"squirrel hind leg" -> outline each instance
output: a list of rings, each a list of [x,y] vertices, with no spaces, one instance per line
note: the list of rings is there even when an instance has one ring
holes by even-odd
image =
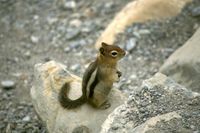
[[[99,92],[98,92],[94,93],[94,94],[91,99],[90,97],[89,99],[89,103],[95,107],[96,108],[101,108],[101,106],[105,106],[103,105],[107,102],[107,98],[106,95],[103,95]]]
[[[99,108],[103,110],[108,109],[110,106],[111,108],[111,103],[108,101],[107,101],[103,103]]]

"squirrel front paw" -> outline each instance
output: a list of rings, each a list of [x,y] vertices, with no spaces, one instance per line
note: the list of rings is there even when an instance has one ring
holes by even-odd
[[[109,108],[111,105],[107,100],[105,103],[102,103],[104,104],[100,106],[100,109],[104,110]]]
[[[122,74],[119,70],[118,72],[117,70],[115,78],[115,82],[119,82],[120,80],[120,76],[121,78]]]
[[[117,72],[118,77],[119,79],[122,75],[122,72],[118,71]]]

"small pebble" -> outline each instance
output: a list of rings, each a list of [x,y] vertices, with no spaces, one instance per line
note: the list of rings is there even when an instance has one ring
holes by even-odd
[[[109,2],[106,2],[104,6],[106,7],[104,8],[113,8],[115,4],[114,3],[113,1]]]
[[[79,35],[80,33],[80,29],[74,28],[68,28],[67,30],[66,39],[69,40],[73,39]]]
[[[142,29],[137,32],[141,35],[148,34],[152,33],[147,29]]]
[[[128,52],[129,51],[133,50],[136,46],[137,40],[134,38],[132,38],[128,40],[125,46],[125,48]]]
[[[57,22],[58,20],[58,18],[48,17],[47,19],[49,25],[50,23],[50,25]]]
[[[119,127],[119,125],[115,124],[116,125],[112,126],[112,130],[117,130]]]
[[[133,35],[137,38],[141,38],[141,35],[137,32],[133,32]]]
[[[4,93],[2,97],[4,100],[10,100],[12,96],[12,94]],[[8,105],[8,104],[7,103],[7,105]]]
[[[29,49],[33,46],[29,43],[22,43],[21,46],[26,49]]]
[[[82,23],[79,19],[73,19],[75,20],[71,20],[69,23],[71,26],[80,27]]]
[[[199,17],[200,15],[200,6],[195,8],[194,8],[191,13],[193,17]]]
[[[125,124],[127,123],[125,119],[121,119],[120,122],[120,123],[124,125]]]
[[[82,39],[80,40],[71,42],[69,45],[69,48],[72,49],[76,49],[80,47],[81,46],[83,46],[87,44],[88,43],[84,40]]]
[[[31,120],[30,116],[25,116],[22,120],[22,121],[27,122]]]
[[[19,62],[19,58],[18,57],[14,57],[14,61],[15,63]]]
[[[38,43],[39,42],[39,38],[35,36],[31,36],[31,41],[34,43]]]
[[[39,16],[38,15],[34,15],[33,18],[34,20],[38,20],[39,18]]]
[[[137,79],[137,75],[133,74],[130,76],[130,79]]]
[[[71,68],[72,71],[78,71],[76,70],[80,69],[80,65],[78,64],[74,64],[76,65],[72,65]]]
[[[51,58],[50,57],[46,57],[43,59],[45,63],[46,62],[47,62],[51,60]]]
[[[190,125],[191,130],[192,129],[195,129],[195,126],[194,125]]]
[[[8,123],[6,129],[6,133],[11,133],[11,130],[10,123]]]
[[[84,16],[88,17],[92,17],[96,14],[95,13],[94,9],[89,7],[90,8],[85,9],[84,13],[83,11]]]
[[[98,29],[98,24],[97,23],[99,22],[85,21],[84,24],[84,26],[82,26],[81,32],[86,33],[92,32],[93,31],[97,29]]]
[[[31,55],[30,51],[28,51],[23,54],[29,59],[31,56]]]
[[[193,27],[193,29],[197,30],[199,28],[199,24],[197,23],[195,23]]]
[[[113,9],[115,6],[114,2],[106,2],[106,4],[104,6],[104,10],[102,10],[102,13],[107,14],[105,13],[110,13],[114,10]]]
[[[1,81],[1,86],[5,89],[11,89],[15,87],[15,82],[11,80],[3,80],[5,81]]]
[[[80,48],[80,46],[79,42],[75,41],[73,42],[71,42],[69,46],[70,49],[77,49],[79,46]]]
[[[64,4],[64,8],[67,9],[71,10],[75,9],[77,5],[75,1],[66,1]]]
[[[68,53],[69,51],[70,53],[71,49],[70,47],[66,47],[64,50],[64,52]]]
[[[87,27],[83,27],[81,30],[81,32],[86,33],[92,32],[91,31],[91,29]]]

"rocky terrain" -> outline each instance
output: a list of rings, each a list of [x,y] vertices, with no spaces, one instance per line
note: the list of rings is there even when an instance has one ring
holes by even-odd
[[[127,102],[119,107],[112,113],[109,116],[107,120],[103,124],[101,133],[119,133],[123,132],[134,133],[191,133],[198,133],[200,130],[199,120],[200,116],[199,108],[200,94],[191,91],[176,83],[172,80],[164,75],[158,73],[150,79],[144,81],[140,87],[132,93],[131,93],[129,98]]]
[[[90,1],[82,0],[70,1],[60,0],[62,1],[45,0],[41,1],[37,0],[26,0],[22,1],[12,0],[0,0],[0,61],[1,65],[0,70],[0,78],[1,82],[0,95],[0,132],[48,132],[42,124],[35,112],[32,105],[29,92],[32,85],[33,77],[33,65],[40,62],[45,62],[53,59],[63,63],[68,67],[68,69],[77,75],[82,75],[88,63],[95,58],[96,51],[94,48],[95,41],[100,34],[113,17],[115,13],[131,0],[119,1],[121,0],[96,0]],[[116,43],[122,47],[129,51],[125,59],[121,62],[120,66],[123,73],[123,78],[121,82],[115,86],[127,94],[131,94],[137,87],[141,85],[142,81],[150,77],[156,73],[167,57],[188,40],[199,26],[200,18],[200,0],[195,0],[192,4],[188,5],[180,15],[172,19],[161,22],[151,22],[144,24],[135,24],[126,29],[125,33],[119,35]]]

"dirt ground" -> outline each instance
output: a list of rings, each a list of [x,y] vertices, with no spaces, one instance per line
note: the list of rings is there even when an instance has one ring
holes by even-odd
[[[6,89],[0,88],[0,132],[7,132],[11,131],[15,133],[22,132],[47,132],[41,121],[38,119],[31,102],[29,91],[32,85],[34,64],[51,60],[55,60],[61,62],[67,66],[70,71],[80,76],[82,75],[88,63],[92,61],[95,57],[97,52],[94,47],[94,43],[100,34],[111,20],[115,14],[119,10],[131,0],[93,0],[89,1],[85,0],[77,0],[71,1],[59,0],[25,0],[21,1],[13,0],[0,0],[0,7],[0,81],[9,80],[13,81],[17,84],[14,89]],[[144,24],[135,24],[126,29],[125,33],[118,35],[116,44],[128,50],[127,56],[120,62],[120,67],[123,74],[121,83],[114,85],[124,92],[128,94],[141,84],[143,80],[150,77],[158,71],[160,67],[169,55],[188,40],[199,26],[200,22],[200,17],[192,17],[192,11],[196,8],[200,6],[200,0],[195,0],[192,4],[188,5],[180,15],[172,19],[161,22],[151,22]]]

